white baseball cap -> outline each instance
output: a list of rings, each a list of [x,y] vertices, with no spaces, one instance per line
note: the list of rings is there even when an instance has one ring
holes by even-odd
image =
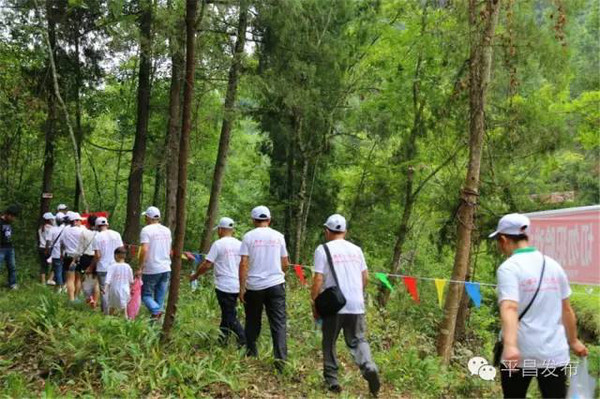
[[[63,204],[59,204],[57,207],[58,212],[59,211],[62,211],[67,209],[67,205]]]
[[[45,213],[44,213],[42,217],[43,217],[44,220],[54,220],[55,218],[55,217],[51,212],[47,212]]]
[[[271,218],[270,210],[265,206],[258,206],[251,210],[251,218],[255,220],[270,220]]]
[[[146,216],[152,219],[159,219],[161,216],[160,211],[157,207],[151,206],[149,207],[148,207],[146,211],[141,214],[145,216]]]
[[[70,221],[80,220],[84,220],[83,219],[79,213],[70,211],[68,212],[67,213],[66,218]]]
[[[516,236],[526,234],[530,225],[530,221],[528,217],[524,215],[516,213],[511,213],[513,214],[508,214],[502,217],[498,223],[496,231],[489,235],[489,238],[493,238],[500,234],[511,235]]]
[[[228,229],[233,229],[235,224],[235,223],[232,218],[224,217],[222,218],[221,218],[217,226],[214,228],[215,230],[219,228]]]
[[[346,220],[342,215],[336,214],[334,214],[330,216],[329,217],[324,225],[326,227],[330,230],[336,232],[345,232],[346,230]]]
[[[95,226],[106,226],[108,225],[108,221],[106,217],[98,217],[95,222]]]

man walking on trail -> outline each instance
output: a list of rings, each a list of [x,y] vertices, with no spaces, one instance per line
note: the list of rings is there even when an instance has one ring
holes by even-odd
[[[94,239],[92,246],[94,252],[95,264],[88,268],[87,272],[91,272],[95,271],[98,278],[99,292],[96,292],[96,297],[100,296],[101,309],[104,314],[108,314],[108,309],[107,296],[101,293],[105,291],[105,285],[108,268],[114,261],[114,254],[116,249],[123,246],[121,235],[117,232],[109,228],[109,224],[107,218],[103,217],[98,217],[95,222],[96,228],[98,232]]]
[[[63,264],[61,243],[60,240],[66,227],[66,223],[63,223],[64,217],[59,213],[55,216],[57,225],[53,227],[51,234],[50,254],[52,265],[52,271],[48,283],[50,285],[56,285],[56,288],[61,292],[64,288],[65,282],[63,276]],[[54,280],[52,277],[54,274]]]
[[[241,242],[237,239],[233,237],[234,229],[234,222],[231,218],[223,217],[216,228],[218,233],[219,239],[213,243],[203,263],[198,267],[197,272],[190,276],[190,280],[193,281],[206,272],[214,265],[214,275],[215,289],[218,302],[221,309],[221,318],[220,329],[222,342],[225,344],[232,331],[237,337],[239,347],[244,346],[246,342],[244,330],[237,318],[237,301],[240,290],[239,277],[240,252]]]
[[[57,214],[55,215],[57,219],[60,219],[61,221],[65,220],[68,210],[68,209],[67,205],[63,204],[59,204],[57,207]]]
[[[251,215],[255,228],[244,235],[240,250],[241,259],[239,272],[240,288],[240,301],[245,304],[246,322],[245,331],[247,343],[247,353],[251,356],[257,356],[258,352],[256,342],[260,334],[263,305],[265,308],[270,325],[276,369],[282,372],[287,356],[286,327],[286,302],[284,274],[289,264],[284,236],[277,231],[270,228],[271,217],[269,209],[264,206],[258,206],[252,210]]]
[[[12,240],[12,225],[20,213],[20,208],[15,205],[10,205],[0,216],[0,270],[3,264],[5,264],[8,272],[8,284],[9,288],[15,290],[18,288],[17,281],[16,265],[15,252]]]
[[[78,249],[81,238],[84,232],[84,228],[82,225],[82,218],[80,213],[68,211],[66,218],[69,224],[64,230],[60,238],[60,244],[63,251],[63,279],[65,279],[65,273],[66,275],[66,283],[68,296],[70,301],[75,301],[76,279],[75,275],[79,258]]]
[[[578,356],[587,356],[588,350],[577,337],[576,317],[569,301],[571,291],[566,274],[559,263],[530,246],[527,235],[530,222],[526,216],[519,214],[509,214],[500,219],[497,230],[489,236],[496,239],[500,251],[509,258],[497,269],[498,297],[502,327],[501,335],[503,344],[500,372],[503,392],[505,398],[525,398],[532,377],[536,376],[541,393],[544,398],[566,398],[566,367],[570,361],[569,347]]]
[[[316,249],[314,257],[314,276],[311,294],[313,313],[315,320],[321,318],[316,309],[315,304],[316,299],[322,291],[337,284],[330,268],[335,269],[340,289],[347,302],[337,314],[322,317],[322,345],[324,366],[323,371],[324,378],[329,390],[335,392],[341,392],[338,376],[338,363],[336,355],[336,340],[343,329],[345,341],[364,378],[368,381],[370,393],[377,397],[380,387],[377,365],[372,360],[370,348],[365,336],[366,330],[364,295],[368,279],[367,265],[361,248],[345,240],[346,230],[346,220],[342,215],[334,214],[329,217],[324,226],[326,244],[321,245]]]
[[[140,268],[136,274],[142,275],[143,286],[142,287],[142,300],[151,313],[152,320],[159,320],[163,313],[163,307],[168,287],[171,271],[171,259],[170,255],[171,251],[172,241],[171,231],[160,223],[160,212],[158,208],[151,206],[143,213],[147,224],[142,230],[140,234],[140,239],[141,249],[139,257]]]

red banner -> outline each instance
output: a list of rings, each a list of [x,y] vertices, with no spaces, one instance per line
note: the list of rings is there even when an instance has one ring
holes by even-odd
[[[303,270],[301,265],[294,265],[294,269],[296,274],[299,279],[301,284],[306,286],[306,282]]]
[[[527,214],[531,221],[529,233],[532,245],[548,256],[558,261],[567,273],[570,282],[585,284],[600,284],[600,206],[583,207],[557,210]]]
[[[108,212],[104,211],[99,211],[101,212],[96,212],[84,213],[81,215],[83,219],[83,224],[89,228],[90,227],[88,224],[88,217],[92,215],[94,215],[97,217],[104,217],[108,218]]]
[[[417,289],[417,282],[415,277],[409,277],[407,276],[402,278],[405,286],[415,302],[419,303],[420,302]]]

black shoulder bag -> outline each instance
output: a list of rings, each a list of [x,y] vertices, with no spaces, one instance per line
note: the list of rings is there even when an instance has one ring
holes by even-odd
[[[535,300],[539,292],[543,279],[545,269],[546,261],[545,255],[543,258],[543,263],[540,277],[537,288],[532,298],[527,306],[519,316],[518,319],[519,321],[523,318],[530,308]],[[494,346],[493,354],[494,356],[493,362],[494,366],[499,367],[501,363],[501,359],[504,347],[503,342],[501,336]]]
[[[339,286],[337,275],[335,271],[330,251],[326,244],[323,244],[324,249],[327,256],[328,264],[336,284],[324,290],[315,300],[316,309],[320,316],[324,317],[336,315],[346,304],[346,300]]]

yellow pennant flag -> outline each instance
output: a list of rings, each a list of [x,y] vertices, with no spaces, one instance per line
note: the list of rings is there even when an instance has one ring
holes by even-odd
[[[444,289],[446,284],[446,280],[442,279],[434,279],[435,284],[437,292],[438,300],[440,308],[442,308],[443,304],[443,297]]]

